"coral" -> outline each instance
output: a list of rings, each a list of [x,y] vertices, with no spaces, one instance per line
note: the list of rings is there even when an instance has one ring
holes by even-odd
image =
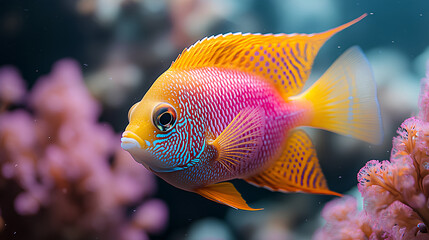
[[[61,60],[54,66],[50,75],[40,78],[26,98],[29,102],[22,108],[14,107],[13,111],[4,109],[0,114],[0,221],[5,223],[0,230],[0,239],[148,239],[147,233],[155,233],[161,231],[167,222],[167,206],[160,200],[148,199],[155,191],[156,185],[152,174],[135,162],[120,146],[119,138],[108,124],[97,122],[101,109],[99,105],[89,94],[83,82],[78,64],[71,60]],[[15,92],[14,97],[9,97],[0,91],[0,101],[12,103],[22,100],[26,92],[17,71],[9,67],[0,69],[0,81],[3,87],[6,80],[2,79],[5,75],[17,83],[8,85],[10,92]],[[135,208],[134,213],[130,211]]]
[[[315,239],[429,239],[427,227],[429,223],[429,102],[429,65],[427,76],[422,81],[422,88],[419,98],[419,112],[416,116],[405,120],[401,125],[398,131],[398,136],[393,139],[393,145],[390,160],[381,161],[371,160],[358,172],[358,188],[364,200],[364,211],[356,211],[356,203],[351,197],[344,200],[336,200],[327,204],[322,213],[323,218],[327,221],[326,225],[316,233]]]
[[[22,101],[26,92],[25,91],[25,85],[19,73],[14,67],[10,66],[5,66],[0,69],[0,86],[2,86],[0,89],[0,112],[5,110],[9,104],[18,103]]]
[[[368,221],[369,220],[367,216],[364,212],[358,211],[357,206],[356,199],[350,196],[347,196],[341,199],[336,199],[326,204],[321,214],[323,218],[328,221],[327,225],[324,227],[323,231],[318,231],[314,238],[319,239],[365,239],[372,234],[373,229],[369,226]]]

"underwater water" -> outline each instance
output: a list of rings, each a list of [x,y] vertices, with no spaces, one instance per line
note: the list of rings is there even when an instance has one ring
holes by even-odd
[[[0,147],[0,239],[204,239],[367,239],[426,239],[427,201],[429,190],[426,185],[428,151],[427,146],[427,86],[421,90],[421,79],[426,76],[429,53],[429,4],[425,0],[377,1],[305,0],[116,0],[82,0],[34,1],[16,0],[0,2]],[[231,181],[251,206],[264,206],[264,211],[252,212],[236,210],[174,187],[152,174],[120,148],[120,135],[128,124],[128,109],[141,99],[153,83],[171,64],[184,48],[205,37],[229,32],[274,33],[317,33],[336,27],[358,17],[364,13],[369,14],[366,18],[337,34],[325,43],[316,57],[308,85],[315,81],[347,49],[356,45],[360,46],[371,64],[377,85],[384,132],[383,144],[374,145],[321,130],[307,129],[315,145],[322,169],[331,190],[357,198],[344,198],[344,202],[325,203],[339,197],[298,193],[278,193],[250,185],[240,179]],[[389,169],[405,176],[410,185],[400,185],[387,178],[381,182],[400,193],[397,199],[376,186],[371,188],[366,173],[380,174],[380,169]],[[362,215],[362,194],[373,218],[385,224],[377,230],[365,217],[347,218],[343,216]],[[416,128],[416,144],[419,158],[401,148]],[[378,215],[379,203],[393,205],[385,213],[396,221],[387,221]],[[417,117],[405,122],[398,137],[397,130],[405,120],[413,116]],[[391,159],[393,164],[367,161]],[[357,227],[353,231],[345,227],[352,224]],[[408,156],[415,161],[405,160],[400,156]],[[418,185],[414,192],[404,192]],[[391,155],[392,145],[396,155]],[[332,228],[345,230],[336,232]]]

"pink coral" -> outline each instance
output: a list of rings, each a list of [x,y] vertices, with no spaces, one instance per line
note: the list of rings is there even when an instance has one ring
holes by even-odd
[[[4,110],[7,104],[14,103],[18,103],[22,101],[24,97],[25,93],[25,85],[18,71],[14,67],[10,66],[5,66],[0,69],[0,102],[3,105],[0,110]]]
[[[342,240],[367,239],[372,235],[377,235],[378,233],[374,232],[369,225],[367,215],[363,212],[358,211],[356,201],[357,200],[349,196],[347,196],[342,199],[336,199],[326,204],[322,212],[322,217],[328,221],[324,228],[316,232],[314,239],[344,239]]]
[[[327,220],[327,224],[315,234],[315,239],[429,239],[427,227],[429,223],[429,64],[428,66],[428,74],[422,81],[422,89],[419,99],[419,114],[404,121],[398,131],[398,136],[393,139],[393,146],[390,160],[381,161],[371,160],[358,172],[358,188],[364,200],[364,211],[356,213],[356,207],[352,200],[330,202],[323,211],[322,216]],[[336,214],[326,214],[334,211]],[[361,235],[354,235],[357,231]],[[349,212],[353,212],[352,217]],[[348,234],[343,235],[344,231]]]
[[[152,174],[132,160],[130,156],[120,148],[119,138],[108,124],[96,122],[100,112],[100,106],[91,96],[85,87],[78,64],[71,60],[60,60],[54,67],[50,75],[41,78],[34,87],[28,98],[32,113],[21,109],[0,112],[0,197],[0,207],[5,227],[0,233],[0,238],[29,239],[148,239],[147,232],[156,232],[162,230],[167,220],[167,208],[161,200],[142,201],[155,192],[156,184]],[[132,216],[128,216],[127,211],[131,206],[141,210]]]

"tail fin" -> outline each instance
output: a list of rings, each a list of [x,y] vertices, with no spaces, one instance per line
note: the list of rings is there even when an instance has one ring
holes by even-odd
[[[354,46],[341,55],[316,83],[307,90],[293,99],[310,101],[313,107],[313,116],[310,122],[310,126],[327,130],[341,134],[350,136],[375,144],[381,143],[383,134],[382,129],[380,112],[377,98],[376,87],[371,68],[368,62],[359,47]]]

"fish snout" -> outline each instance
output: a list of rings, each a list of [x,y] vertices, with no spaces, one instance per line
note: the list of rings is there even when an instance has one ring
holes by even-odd
[[[128,151],[130,149],[137,148],[141,148],[141,147],[137,140],[133,139],[134,138],[122,137],[121,140],[121,146],[123,149]]]
[[[139,136],[134,133],[130,131],[126,131],[122,134],[121,143],[121,147],[125,150],[129,152],[134,159],[136,161],[142,164],[147,168],[148,168],[148,164],[149,164],[156,161],[152,155],[147,150],[147,145]]]
[[[121,146],[124,150],[128,151],[132,149],[144,149],[146,148],[146,144],[145,143],[139,136],[134,133],[130,131],[125,131],[122,135],[121,142]]]
[[[172,165],[171,162],[165,161],[161,161],[149,152],[147,148],[150,143],[146,143],[146,141],[142,140],[139,136],[132,132],[127,130],[122,134],[121,143],[121,147],[125,150],[129,152],[136,162],[143,164],[147,168],[157,172],[170,172],[180,170],[184,167]]]

